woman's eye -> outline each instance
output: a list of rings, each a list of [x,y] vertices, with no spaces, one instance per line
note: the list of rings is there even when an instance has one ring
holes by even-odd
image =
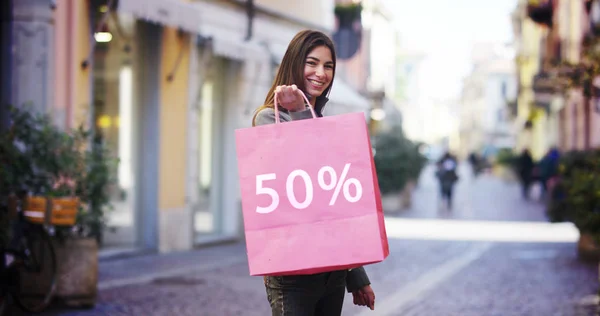
[[[313,65],[316,65],[316,63],[311,61],[308,61],[307,64],[315,66]]]

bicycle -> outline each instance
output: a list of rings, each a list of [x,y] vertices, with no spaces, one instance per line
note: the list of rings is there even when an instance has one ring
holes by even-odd
[[[32,209],[43,207],[38,199],[36,206],[35,200],[28,198],[26,192],[22,192],[17,196],[13,196],[8,203],[9,218],[13,217],[11,223],[12,233],[9,243],[4,249],[0,249],[0,316],[10,308],[13,302],[23,311],[34,313],[43,311],[50,303],[56,289],[57,267],[55,250],[50,236],[45,226],[31,220],[27,214]]]

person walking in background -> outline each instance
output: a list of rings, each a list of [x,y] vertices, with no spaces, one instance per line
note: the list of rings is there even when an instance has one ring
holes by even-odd
[[[439,181],[440,186],[440,190],[442,202],[446,202],[445,203],[448,209],[452,209],[452,205],[453,189],[455,184],[458,180],[458,174],[457,170],[458,166],[458,162],[456,158],[450,152],[446,152],[440,159],[436,164],[437,168],[436,175]]]
[[[560,154],[557,148],[552,147],[547,153],[541,160],[538,165],[538,170],[539,180],[541,184],[541,198],[545,198],[546,194],[548,190],[548,181],[554,177],[558,176],[558,170]]]
[[[468,157],[468,160],[471,166],[473,176],[476,177],[478,176],[481,170],[480,165],[480,160],[478,154],[475,152],[471,152]]]
[[[258,108],[253,119],[253,126],[276,123],[274,107],[276,94],[278,100],[279,118],[281,122],[312,118],[309,106],[315,110],[317,116],[321,117],[334,77],[336,65],[335,49],[332,40],[321,32],[308,30],[297,34],[289,44],[273,83],[266,97],[264,104]],[[369,279],[363,267],[349,270],[345,269],[330,272],[306,275],[265,276],[264,281],[268,300],[271,306],[273,316],[293,315],[298,316],[341,316],[345,289],[353,294],[354,304],[374,309],[375,295],[370,285]],[[318,159],[318,154],[308,153],[306,159]],[[311,104],[304,103],[303,92]],[[309,141],[318,142],[320,139],[310,139]]]
[[[532,182],[533,172],[535,165],[532,157],[528,149],[524,149],[520,155],[517,160],[517,171],[522,188],[522,192],[523,198],[528,199],[529,197],[529,193],[530,187]]]

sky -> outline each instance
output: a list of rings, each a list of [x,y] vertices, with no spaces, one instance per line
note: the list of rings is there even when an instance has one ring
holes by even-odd
[[[517,0],[381,0],[392,15],[398,30],[401,44],[405,50],[424,53],[426,57],[423,66],[422,76],[437,99],[457,98],[460,94],[461,82],[470,70],[470,58],[472,43],[479,42],[506,43],[511,42],[513,33],[510,15],[517,5]]]

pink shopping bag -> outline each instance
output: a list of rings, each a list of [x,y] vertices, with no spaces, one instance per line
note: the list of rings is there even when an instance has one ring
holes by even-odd
[[[279,275],[310,274],[357,267],[382,261],[388,256],[389,251],[379,190],[367,127],[363,112],[260,126],[236,130],[236,144],[247,251],[250,275]]]

